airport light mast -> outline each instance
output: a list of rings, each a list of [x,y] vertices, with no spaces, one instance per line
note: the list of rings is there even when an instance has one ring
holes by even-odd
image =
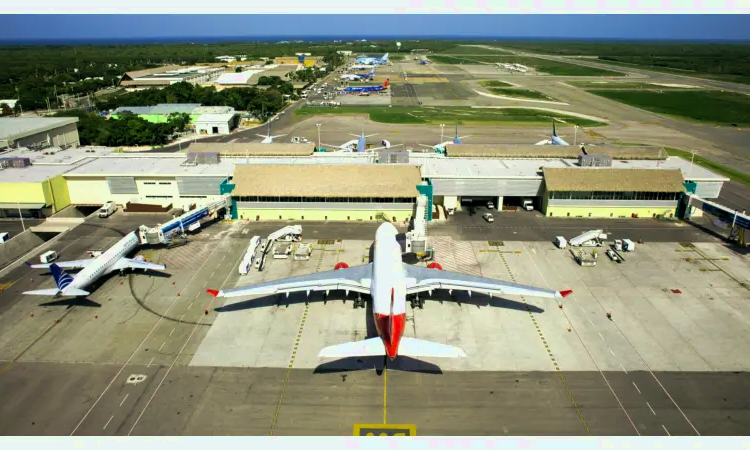
[[[321,125],[320,123],[316,123],[316,125],[318,133],[318,149],[319,151],[321,147],[320,130]]]

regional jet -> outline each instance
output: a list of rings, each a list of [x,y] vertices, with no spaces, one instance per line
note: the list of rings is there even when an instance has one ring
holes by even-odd
[[[289,294],[295,292],[324,291],[326,295],[333,290],[351,291],[372,296],[372,308],[378,337],[326,347],[319,352],[319,357],[332,358],[371,356],[384,356],[392,361],[399,355],[414,357],[466,357],[465,351],[456,347],[403,336],[406,324],[406,297],[426,292],[431,295],[434,290],[458,290],[496,295],[524,295],[560,299],[572,294],[571,290],[555,291],[453,272],[445,271],[435,262],[426,268],[402,263],[402,249],[397,240],[397,229],[390,223],[383,223],[376,232],[373,263],[349,268],[343,261],[335,265],[334,270],[261,283],[225,290],[207,289],[208,293],[216,297],[245,297],[255,295]]]
[[[457,145],[462,144],[461,140],[470,136],[470,135],[458,137],[457,123],[456,128],[455,135],[452,140],[443,142],[437,145],[432,146],[425,144],[420,144],[420,146],[431,148],[437,148],[444,149],[448,145]]]
[[[353,93],[372,92],[376,92],[386,90],[389,84],[389,79],[386,79],[382,85],[370,86],[357,86],[347,87],[344,89],[344,93]]]
[[[335,148],[347,152],[371,152],[383,149],[388,149],[402,145],[403,144],[392,145],[386,140],[381,140],[381,147],[366,149],[366,138],[373,136],[377,134],[364,135],[364,124],[362,134],[362,135],[349,134],[357,138],[358,139],[351,140],[339,146],[326,144],[322,144],[326,147]]]
[[[560,137],[557,136],[556,131],[555,122],[553,119],[552,126],[553,124],[552,136],[548,139],[539,142],[534,145],[555,145],[566,146],[570,145]]]
[[[26,262],[27,266],[33,268],[49,268],[57,286],[53,289],[46,289],[22,292],[23,294],[52,296],[56,297],[69,296],[86,296],[91,293],[84,289],[102,276],[118,270],[122,273],[127,269],[160,270],[166,270],[165,266],[146,262],[141,258],[130,259],[125,257],[140,244],[135,231],[128,234],[106,251],[92,259],[69,261],[46,264],[31,264]],[[84,269],[73,276],[64,271],[65,268],[70,269]]]
[[[258,136],[264,138],[261,142],[261,144],[271,144],[275,138],[281,137],[286,135],[286,134],[271,136],[270,126],[271,124],[269,121],[268,126],[268,134],[266,135],[255,134]]]

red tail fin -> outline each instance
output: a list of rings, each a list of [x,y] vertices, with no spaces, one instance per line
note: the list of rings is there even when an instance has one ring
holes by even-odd
[[[387,88],[389,83],[389,79],[386,79],[383,85],[382,84],[383,88]]]

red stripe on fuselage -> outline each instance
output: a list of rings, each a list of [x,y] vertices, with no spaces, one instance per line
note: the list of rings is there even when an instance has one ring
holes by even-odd
[[[398,350],[398,346],[405,329],[406,316],[404,312],[403,314],[393,315],[375,314],[375,324],[379,335],[383,341],[388,357],[392,359],[396,357]]]

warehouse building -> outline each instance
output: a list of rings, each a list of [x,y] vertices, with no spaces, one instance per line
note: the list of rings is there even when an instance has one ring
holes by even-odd
[[[231,195],[236,202],[237,218],[252,220],[343,220],[366,221],[384,218],[394,221],[405,221],[412,217],[416,198],[419,194],[417,187],[421,182],[421,175],[418,166],[345,165],[339,164],[302,165],[284,164],[263,165],[236,165],[232,181],[235,187]]]
[[[164,67],[128,72],[124,74],[118,85],[129,91],[153,88],[162,88],[180,82],[187,82],[193,84],[199,84],[210,83],[216,80],[224,71],[223,67],[197,66],[192,67],[176,66],[164,66]]]
[[[77,147],[80,143],[77,126],[78,118],[74,117],[46,118],[38,117],[8,117],[0,119],[0,149],[27,147],[39,148],[54,147]]]
[[[195,127],[195,132],[200,135],[230,134],[231,130],[237,126],[239,116],[238,116],[233,113],[224,113],[222,114],[203,114],[196,120],[193,123]]]
[[[119,119],[123,113],[128,112],[152,123],[164,123],[168,122],[171,114],[180,113],[189,114],[191,123],[195,126],[196,133],[203,134],[229,134],[238,124],[239,118],[233,107],[221,106],[202,106],[198,104],[161,104],[151,107],[119,107],[109,116],[113,119]]]

